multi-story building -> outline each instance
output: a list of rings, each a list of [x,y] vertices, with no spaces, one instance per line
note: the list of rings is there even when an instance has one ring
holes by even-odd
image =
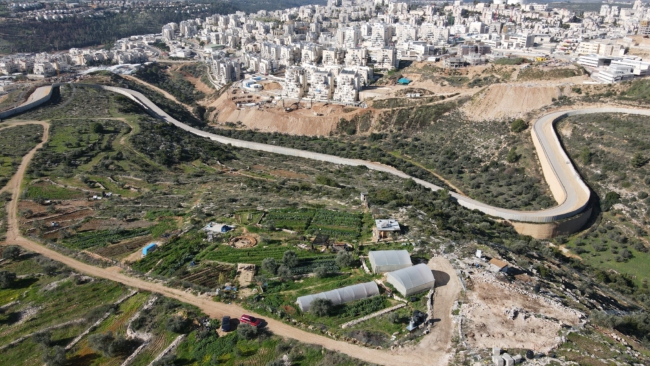
[[[217,81],[221,85],[225,85],[231,82],[237,81],[241,79],[241,66],[240,62],[227,58],[223,59],[215,60],[213,63],[212,69]]]
[[[322,50],[322,64],[330,66],[339,65],[343,63],[345,53],[342,49],[334,48],[330,48]]]
[[[379,69],[390,70],[396,69],[399,65],[399,60],[397,57],[397,53],[395,48],[389,47],[385,47],[380,49],[371,51],[371,58],[375,57],[374,58],[375,63],[375,67]]]
[[[344,103],[356,103],[359,99],[359,93],[362,83],[361,78],[356,69],[345,69],[344,67],[336,78],[337,81],[332,100]]]
[[[317,44],[310,44],[303,47],[301,53],[301,61],[302,65],[314,65],[314,66],[319,64],[322,58],[322,47]]]
[[[345,58],[344,60],[345,66],[366,66],[368,57],[368,50],[365,48],[352,48],[346,50]]]
[[[306,97],[313,100],[324,102],[331,100],[332,98],[334,88],[332,75],[329,71],[317,68],[308,68],[309,80],[309,85]]]
[[[284,82],[281,83],[283,88],[282,91],[282,96],[286,98],[290,98],[297,99],[304,97],[307,89],[307,76],[304,68],[299,66],[290,66],[286,68]]]

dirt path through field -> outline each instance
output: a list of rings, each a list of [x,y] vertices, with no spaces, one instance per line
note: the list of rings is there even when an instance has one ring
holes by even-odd
[[[0,193],[10,190],[15,180],[18,180],[19,187],[24,176],[26,165],[24,168],[25,162],[30,162],[36,150],[40,148],[49,138],[49,122],[43,121],[18,121],[14,122],[3,123],[0,128],[0,131],[9,128],[17,126],[33,124],[37,124],[43,126],[43,140],[33,149],[27,154],[23,157],[23,161],[20,166],[18,171],[14,175],[8,183],[4,187],[0,188]],[[21,167],[23,170],[21,173]]]
[[[28,166],[35,153],[49,139],[49,125],[45,122],[32,122],[44,125],[43,141],[25,155],[17,172],[9,182],[6,188],[12,192],[12,199],[7,206],[8,216],[7,240],[2,245],[19,245],[25,249],[35,252],[62,263],[82,273],[118,282],[131,287],[164,295],[197,306],[212,318],[219,318],[225,315],[236,316],[243,313],[255,314],[235,305],[215,302],[209,298],[197,296],[179,289],[169,288],[160,284],[152,283],[111,270],[92,266],[68,257],[21,236],[18,224],[17,213],[22,181]],[[451,334],[443,334],[447,328],[443,325],[451,310],[444,304],[453,304],[454,299],[438,300],[438,296],[444,296],[445,287],[454,283],[455,273],[448,262],[441,258],[432,261],[437,271],[451,271],[442,278],[452,278],[445,286],[441,286],[440,293],[435,300],[441,324],[416,347],[418,352],[408,352],[405,348],[394,351],[381,351],[354,345],[301,330],[273,319],[266,319],[268,328],[276,335],[296,339],[302,342],[320,345],[328,349],[344,353],[367,362],[385,365],[442,365],[447,364],[447,339],[451,339]],[[453,294],[453,285],[448,287]],[[25,121],[20,123],[30,123]]]

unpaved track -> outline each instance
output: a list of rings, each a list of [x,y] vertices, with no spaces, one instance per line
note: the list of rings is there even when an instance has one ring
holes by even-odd
[[[45,121],[19,121],[17,122],[6,122],[0,125],[0,131],[9,128],[17,126],[25,125],[36,124],[43,126],[43,140],[33,149],[27,154],[23,158],[23,160],[18,170],[11,179],[5,186],[0,188],[0,193],[7,191],[12,189],[14,181],[18,180],[19,186],[24,176],[25,170],[28,163],[32,158],[37,149],[39,149],[49,138],[49,123]]]
[[[122,273],[92,266],[68,257],[21,236],[17,218],[18,203],[23,179],[27,168],[36,151],[42,147],[49,137],[49,124],[45,122],[30,122],[24,121],[15,124],[39,123],[44,126],[43,141],[28,153],[23,159],[17,172],[5,187],[12,192],[12,199],[7,207],[8,215],[8,225],[7,238],[4,245],[18,245],[26,249],[43,255],[85,274],[118,282],[128,286],[147,291],[158,293],[196,306],[212,318],[219,318],[226,315],[235,316],[244,313],[255,314],[236,305],[214,302],[209,298],[196,296],[190,293],[128,276]],[[443,331],[445,327],[436,327],[433,333],[425,337],[421,344],[415,346],[417,353],[410,349],[402,349],[394,352],[376,350],[354,345],[315,334],[303,331],[273,319],[266,319],[268,328],[276,335],[295,339],[301,342],[319,345],[331,350],[341,352],[370,363],[386,365],[443,365],[447,363],[450,334],[443,334],[435,336],[438,331]],[[441,315],[443,319],[449,316],[450,308],[445,309],[443,305],[437,304]],[[451,268],[450,277],[455,278],[455,272]],[[455,298],[448,300],[453,304]]]

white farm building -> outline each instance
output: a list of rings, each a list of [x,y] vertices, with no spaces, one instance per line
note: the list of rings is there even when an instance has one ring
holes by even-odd
[[[379,295],[379,288],[375,282],[367,282],[320,293],[299,297],[296,302],[303,313],[309,310],[312,302],[317,299],[328,299],[332,301],[333,305],[338,305]]]
[[[370,251],[368,257],[374,274],[394,271],[412,266],[410,255],[407,250],[385,250],[383,251]]]
[[[431,270],[426,264],[419,264],[417,265],[405,268],[392,272],[386,274],[387,282],[394,286],[403,296],[407,296],[431,289],[435,284],[435,280]]]

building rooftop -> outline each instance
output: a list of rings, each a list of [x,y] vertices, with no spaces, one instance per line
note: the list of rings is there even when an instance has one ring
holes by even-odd
[[[375,219],[376,226],[379,231],[401,231],[401,228],[398,222],[398,221],[391,219],[377,219],[376,221]]]

